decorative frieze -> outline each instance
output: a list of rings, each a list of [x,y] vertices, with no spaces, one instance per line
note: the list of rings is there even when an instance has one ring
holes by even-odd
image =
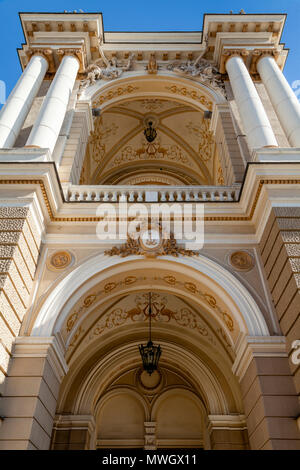
[[[128,57],[127,63],[122,65],[118,64],[117,58],[115,56],[110,59],[107,58],[102,50],[101,45],[99,49],[101,57],[87,67],[85,71],[87,73],[87,77],[80,82],[80,88],[81,92],[88,87],[92,85],[97,81],[102,79],[105,80],[111,80],[115,79],[120,78],[124,71],[130,70],[134,56],[134,54],[130,54]]]
[[[179,63],[175,61],[167,66],[167,70],[169,70],[177,74],[182,75],[186,75],[190,76],[194,78],[198,78],[205,84],[220,92],[226,97],[226,93],[222,77],[217,68],[215,64],[214,64],[209,61],[202,58],[203,52],[195,61],[191,61]]]
[[[212,107],[213,103],[209,100],[208,100],[206,96],[200,94],[194,89],[189,88],[175,85],[170,85],[172,86],[165,86],[166,90],[167,90],[173,94],[176,94],[188,97],[198,102],[208,109],[206,110],[212,110]]]

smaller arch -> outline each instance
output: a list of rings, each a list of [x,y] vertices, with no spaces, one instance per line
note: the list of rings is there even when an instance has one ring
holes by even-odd
[[[175,395],[179,392],[177,391],[180,390],[181,395],[185,396],[193,402],[197,407],[203,416],[207,415],[207,411],[205,408],[201,400],[200,399],[193,391],[182,388],[181,388],[176,387],[171,389],[163,391],[157,398],[154,403],[151,412],[151,420],[156,421],[157,417],[157,413],[159,408],[164,400],[166,400],[170,397]]]
[[[123,387],[109,391],[102,397],[99,400],[95,410],[95,415],[97,440],[103,440],[105,448],[109,446],[107,441],[111,441],[112,445],[115,441],[118,447],[124,445],[143,446],[144,442],[144,422],[149,420],[149,413],[148,408],[142,396],[134,390]],[[127,433],[124,436],[124,427]]]
[[[136,400],[137,400],[142,407],[143,408],[145,421],[149,421],[150,419],[149,409],[144,399],[141,394],[134,390],[128,387],[124,387],[118,386],[117,389],[109,390],[102,395],[97,401],[95,407],[94,413],[96,417],[100,413],[102,408],[113,398],[119,395],[126,395],[132,396]]]
[[[63,385],[58,406],[60,413],[64,411],[65,404],[72,408],[72,414],[93,414],[99,396],[103,394],[108,386],[120,373],[141,366],[141,360],[138,353],[138,346],[140,342],[140,336],[137,331],[137,339],[128,341],[128,337],[122,335],[122,342],[114,346],[113,350],[105,352],[109,344],[101,344],[103,350],[95,347],[89,353],[87,357],[83,352],[80,360],[73,364]],[[198,353],[178,345],[174,341],[165,339],[160,341],[163,352],[160,362],[161,367],[171,368],[180,373],[186,372],[194,384],[195,389],[202,398],[208,414],[225,414],[234,409],[240,411],[243,406],[237,390],[230,390],[226,384],[227,378],[221,377],[222,371],[214,366],[215,370],[212,370],[212,364],[206,364],[207,360],[200,357]],[[229,375],[233,374],[230,369]]]
[[[173,72],[160,71],[157,75],[151,76],[142,72],[136,72],[132,71],[124,73],[121,77],[110,82],[100,80],[93,85],[87,88],[80,98],[80,101],[90,101],[104,109],[123,100],[151,97],[155,96],[163,98],[183,101],[193,106],[197,109],[208,110],[212,110],[213,103],[220,104],[228,103],[222,93],[203,83],[198,79],[179,76]]]
[[[156,422],[156,439],[158,447],[163,447],[168,444],[185,447],[187,442],[196,446],[202,447],[204,443],[206,430],[205,421],[207,414],[199,398],[196,394],[191,391],[180,388],[175,388],[161,393],[157,398],[153,406],[151,417],[151,421]]]

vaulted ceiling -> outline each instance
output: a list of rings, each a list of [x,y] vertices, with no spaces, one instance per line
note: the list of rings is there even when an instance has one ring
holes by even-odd
[[[204,119],[203,112],[181,103],[154,97],[123,102],[104,111],[94,122],[94,131],[90,137],[81,177],[81,184],[168,185],[214,185],[217,171],[219,166],[214,139],[209,129],[210,119]],[[157,132],[157,138],[151,143],[147,142],[143,132],[150,120]]]

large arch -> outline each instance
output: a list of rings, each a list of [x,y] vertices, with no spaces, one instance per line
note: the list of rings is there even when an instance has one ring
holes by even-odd
[[[124,274],[132,271],[133,266],[138,267],[143,270],[152,269],[164,269],[175,274],[179,271],[190,279],[199,282],[215,293],[222,303],[226,305],[241,332],[252,336],[260,336],[269,335],[267,324],[258,306],[246,288],[227,270],[215,262],[201,255],[197,257],[187,258],[182,256],[175,258],[171,256],[159,257],[155,259],[142,259],[138,256],[128,256],[127,258],[109,257],[103,254],[99,254],[76,267],[62,280],[55,287],[47,296],[32,325],[30,333],[34,336],[50,336],[60,331],[75,304],[102,280],[108,280],[115,273],[120,272]],[[185,295],[193,298],[193,290],[185,289]],[[130,291],[130,286],[126,285],[124,292]],[[168,289],[176,291],[170,284]],[[215,308],[210,310],[214,315]],[[159,289],[159,281],[156,285]],[[207,307],[210,303],[208,298]]]

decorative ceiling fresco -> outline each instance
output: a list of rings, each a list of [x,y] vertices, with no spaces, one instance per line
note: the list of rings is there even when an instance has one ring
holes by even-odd
[[[148,292],[139,292],[121,296],[116,302],[110,302],[101,307],[97,306],[90,311],[89,315],[83,318],[82,313],[73,313],[68,319],[62,334],[63,339],[67,342],[68,358],[75,354],[76,357],[92,342],[107,334],[111,335],[114,330],[122,326],[146,325],[148,329]],[[173,294],[152,292],[152,321],[153,333],[155,337],[156,327],[167,327],[171,324],[190,332],[194,332],[197,338],[212,346],[220,355],[225,360],[233,357],[232,342],[230,335],[235,334],[233,320],[229,314],[222,314],[221,324],[191,303]],[[89,308],[95,301],[95,295],[90,295],[84,301],[85,308]],[[78,327],[78,316],[82,317]],[[212,302],[213,297],[209,298]]]
[[[194,108],[177,102],[154,97],[123,102],[104,111],[100,117],[96,117],[94,123],[94,131],[90,136],[80,180],[80,184],[157,185],[213,185],[218,177],[220,166],[213,134],[209,129],[210,120],[204,118],[204,113]],[[147,142],[144,131],[150,121],[157,132],[157,136],[153,142]]]

